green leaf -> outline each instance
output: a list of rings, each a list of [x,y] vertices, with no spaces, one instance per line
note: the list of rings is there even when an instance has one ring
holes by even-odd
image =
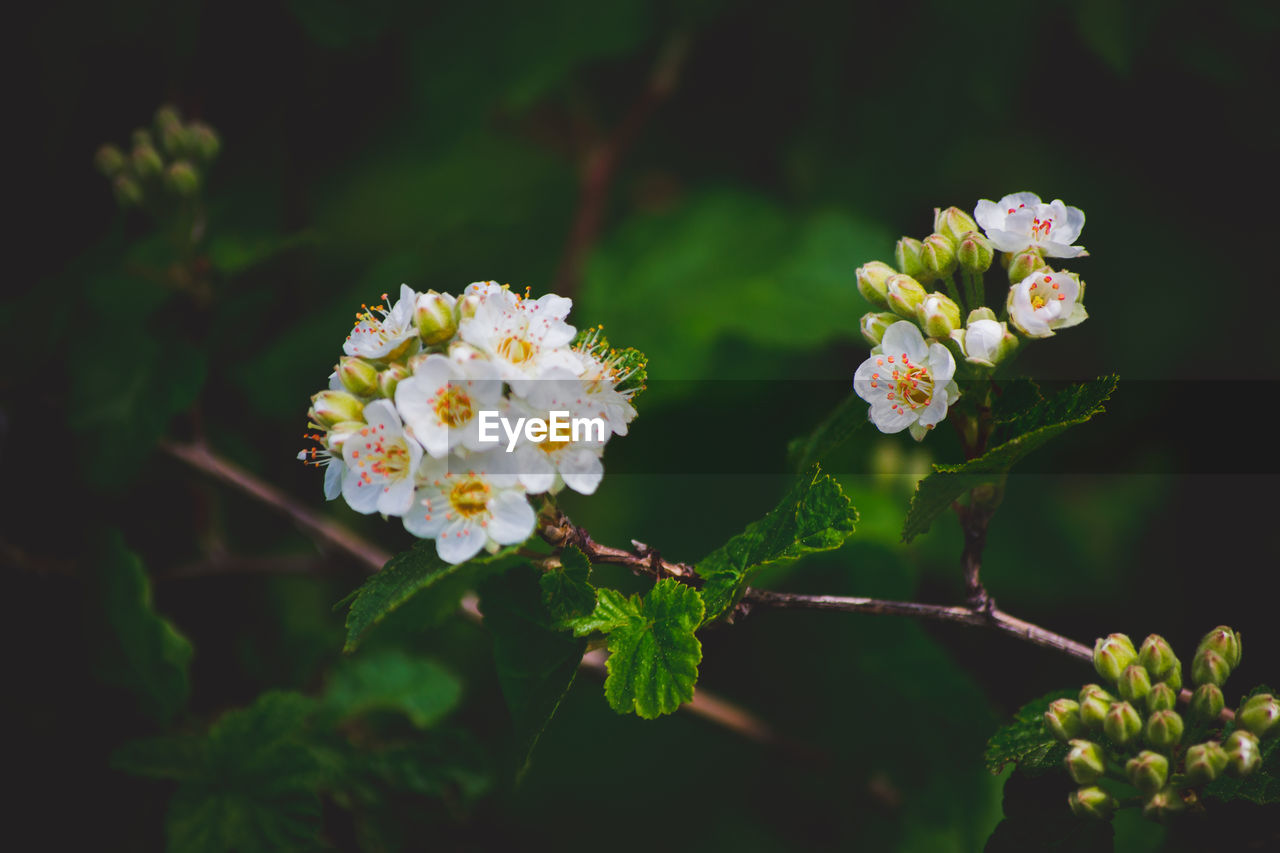
[[[213,267],[223,274],[234,276],[268,260],[277,255],[294,248],[318,243],[316,233],[306,231],[283,235],[267,233],[251,234],[237,234],[222,230],[211,237],[205,253]]]
[[[611,707],[619,713],[633,712],[648,720],[675,711],[683,703],[692,699],[701,657],[701,646],[694,633],[703,620],[704,605],[697,591],[670,578],[658,582],[644,598],[634,595],[628,599],[613,589],[599,589],[597,607],[590,618],[581,621],[577,629],[581,634],[594,629],[607,632],[610,655],[607,661],[606,697]]]
[[[364,654],[339,662],[330,678],[324,697],[324,709],[339,721],[378,710],[402,712],[416,728],[425,729],[439,721],[456,706],[461,697],[461,684],[454,676],[430,660],[414,657],[399,649],[388,649],[370,654]]]
[[[453,565],[446,563],[437,556],[434,540],[422,540],[409,549],[395,556],[378,572],[369,578],[356,592],[352,599],[346,622],[347,636],[344,651],[351,652],[359,646],[370,629],[417,595],[429,591],[440,597],[439,605],[450,610],[454,609],[464,592],[486,576],[507,566],[514,558],[515,548],[509,548],[492,555],[486,553],[461,564]]]
[[[858,514],[836,481],[822,472],[816,463],[803,473],[774,510],[748,527],[697,564],[697,573],[706,581],[701,593],[706,606],[705,620],[717,619],[730,609],[753,572],[764,566],[790,562],[806,554],[839,548],[854,531]]]
[[[204,736],[188,735],[179,735],[141,739],[127,742],[117,749],[111,756],[111,764],[113,768],[130,774],[152,778],[181,780],[200,778],[207,763],[207,740]]]
[[[514,723],[517,746],[517,775],[522,775],[527,768],[534,747],[573,683],[587,644],[559,630],[552,612],[544,602],[545,587],[540,583],[551,575],[541,576],[532,566],[524,565],[489,580],[481,587],[481,605],[485,625],[493,637],[494,657],[500,684]],[[575,558],[570,547],[563,558],[566,567],[556,574],[586,577],[590,568],[580,551]],[[583,579],[568,582],[586,585]]]
[[[595,606],[596,592],[590,581],[591,565],[585,554],[575,546],[569,546],[562,551],[560,567],[543,573],[539,579],[543,601],[555,627],[570,628],[574,621],[590,614]]]
[[[1014,464],[1072,426],[1083,423],[1104,410],[1103,405],[1115,388],[1118,378],[1110,376],[1075,386],[1038,403],[1010,420],[1021,434],[989,450],[981,456],[960,464],[933,466],[933,472],[918,484],[903,528],[902,541],[908,542],[928,530],[933,520],[964,493],[981,484],[1002,482]]]
[[[851,392],[810,434],[792,440],[788,445],[788,460],[797,472],[803,472],[812,465],[823,461],[827,455],[868,422],[866,402]]]
[[[105,636],[94,648],[98,661],[98,675],[108,682],[133,692],[140,711],[161,724],[167,723],[186,703],[190,692],[189,667],[193,652],[190,642],[167,620],[155,612],[149,580],[138,557],[127,549],[120,531],[114,529],[107,532],[98,550],[99,570],[96,580]]]
[[[1045,727],[1044,716],[1050,703],[1059,698],[1073,698],[1076,692],[1069,690],[1060,690],[1041,697],[1025,705],[1016,712],[1013,722],[998,729],[989,740],[984,755],[986,766],[994,774],[1001,772],[1007,763],[1015,763],[1019,769],[1032,776],[1053,769],[1061,769],[1068,750],[1067,745],[1056,740]]]

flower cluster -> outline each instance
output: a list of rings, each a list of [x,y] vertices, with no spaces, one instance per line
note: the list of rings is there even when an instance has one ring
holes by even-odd
[[[996,201],[980,200],[972,217],[956,207],[935,211],[934,232],[922,240],[904,237],[896,245],[894,266],[875,260],[857,269],[857,285],[863,296],[879,310],[862,316],[859,327],[874,349],[855,373],[853,384],[855,392],[870,404],[869,418],[882,432],[895,433],[907,429],[917,441],[945,417],[960,395],[954,378],[958,359],[970,376],[988,375],[1017,349],[1021,337],[1044,338],[1085,321],[1084,283],[1075,273],[1051,268],[1045,258],[1078,258],[1088,254],[1076,243],[1084,224],[1084,212],[1059,200],[1044,204],[1037,195],[1021,191]],[[997,311],[986,305],[985,273],[993,266],[997,251],[1010,282]],[[942,290],[926,289],[936,283]]]
[[[396,302],[361,310],[326,390],[313,396],[309,416],[316,446],[298,454],[307,463],[325,467],[325,498],[343,497],[356,512],[400,517],[408,532],[435,540],[439,558],[454,564],[529,538],[536,523],[529,496],[568,488],[587,495],[595,491],[603,476],[602,452],[612,434],[624,435],[636,413],[631,401],[643,380],[643,359],[635,350],[612,351],[598,328],[581,334],[565,321],[573,302],[553,294],[534,299],[491,281],[470,284],[460,297],[402,286]],[[527,430],[496,442],[482,433],[482,412],[507,420],[543,418],[555,412],[602,421],[603,430],[576,432],[567,440],[530,438]]]
[[[203,182],[204,173],[220,150],[220,141],[215,131],[199,121],[184,123],[175,107],[163,106],[156,112],[152,128],[139,128],[132,133],[132,144],[128,151],[111,144],[102,145],[95,154],[94,161],[99,171],[112,182],[117,201],[124,207],[160,208],[177,199],[190,198],[196,194]]]

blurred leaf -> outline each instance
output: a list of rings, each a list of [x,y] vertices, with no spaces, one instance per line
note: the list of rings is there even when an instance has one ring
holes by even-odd
[[[1010,421],[1022,433],[989,450],[981,456],[960,464],[933,466],[933,473],[919,483],[904,524],[902,541],[907,542],[928,530],[933,520],[965,492],[982,483],[1001,482],[1012,466],[1025,456],[1072,426],[1083,423],[1104,410],[1103,405],[1115,388],[1118,378],[1111,376],[1073,386],[1039,403]]]
[[[868,422],[866,402],[851,392],[836,408],[823,419],[814,430],[807,435],[792,440],[788,446],[788,460],[797,471],[804,471],[812,465],[823,461],[827,455]]]
[[[396,13],[406,5],[396,0],[376,0],[372,2],[350,3],[339,0],[291,0],[288,4],[290,10],[313,41],[322,47],[341,49],[358,46],[374,41],[393,23]]]
[[[1007,763],[1015,763],[1021,771],[1033,775],[1049,770],[1061,770],[1068,748],[1066,744],[1056,740],[1046,728],[1044,717],[1050,703],[1060,698],[1073,698],[1077,692],[1069,690],[1059,690],[1041,697],[1025,705],[1015,713],[1013,722],[998,729],[988,742],[984,758],[987,768],[994,774],[1001,772]]]
[[[753,572],[765,566],[790,562],[806,554],[839,548],[853,533],[858,514],[837,482],[826,474],[815,464],[800,476],[775,509],[697,563],[696,570],[706,582],[702,589],[707,621],[720,617],[731,607]]]
[[[128,742],[117,749],[111,756],[111,767],[126,773],[158,779],[186,780],[200,777],[207,762],[207,741],[204,736],[188,735],[171,736],[141,739]]]
[[[213,267],[224,275],[236,275],[270,259],[287,250],[316,242],[316,235],[310,232],[304,232],[282,235],[268,233],[252,234],[237,234],[223,230],[212,235],[206,249],[206,254]]]
[[[1065,773],[1055,777],[1030,778],[1016,771],[1005,783],[1003,802],[1004,818],[995,828],[985,846],[985,853],[1105,853],[1114,849],[1114,829],[1111,822],[1076,817],[1067,806],[1067,794],[1074,786]]]
[[[586,642],[557,630],[551,612],[544,603],[540,572],[526,564],[489,580],[481,587],[481,604],[485,626],[493,637],[494,658],[503,694],[514,723],[517,748],[517,776],[522,775],[527,768],[534,747],[573,683],[586,646]]]
[[[369,578],[354,594],[346,622],[347,638],[343,651],[352,652],[359,646],[368,630],[420,593],[433,593],[445,596],[441,604],[451,609],[456,606],[464,591],[489,574],[502,569],[516,559],[513,547],[494,554],[482,554],[465,563],[453,565],[444,562],[437,555],[434,540],[422,540],[409,549],[396,555],[378,572]]]
[[[399,649],[387,649],[339,661],[331,676],[324,695],[324,709],[340,720],[362,715],[374,710],[398,711],[406,715],[416,728],[425,729],[437,723],[455,707],[461,697],[462,685],[454,676],[432,661],[414,657]]]
[[[610,706],[619,713],[635,712],[640,717],[650,719],[673,712],[683,703],[692,699],[701,657],[701,646],[694,632],[702,622],[704,606],[697,590],[669,578],[658,582],[643,599],[635,594],[628,599],[613,589],[599,589],[596,609],[590,616],[578,621],[575,629],[580,635],[599,630],[608,634],[608,660],[605,693]]]
[[[561,567],[543,572],[539,579],[543,602],[552,620],[551,625],[558,628],[567,627],[571,621],[588,615],[595,608],[596,590],[590,583],[591,565],[585,554],[578,547],[568,546],[562,552],[560,557]]]
[[[126,547],[121,533],[114,529],[107,532],[98,549],[97,600],[101,605],[107,636],[94,644],[93,650],[98,657],[98,674],[105,680],[132,692],[141,711],[161,724],[166,724],[185,706],[190,692],[189,667],[193,652],[191,644],[173,625],[154,610],[150,582],[138,557]]]

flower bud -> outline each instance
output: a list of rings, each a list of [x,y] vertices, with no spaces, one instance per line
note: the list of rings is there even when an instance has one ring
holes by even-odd
[[[873,347],[880,344],[884,333],[889,326],[901,319],[895,314],[886,312],[879,313],[867,313],[860,319],[860,329],[865,338]]]
[[[94,157],[94,165],[104,176],[111,178],[115,176],[125,167],[126,163],[124,155],[119,148],[113,145],[107,144],[99,148]]]
[[[1115,701],[1115,697],[1096,684],[1089,684],[1082,688],[1079,697],[1079,705],[1081,720],[1086,729],[1094,731],[1101,730],[1104,721],[1111,704]]]
[[[474,294],[469,294],[457,300],[457,307],[459,323],[474,316],[481,302],[481,297]]]
[[[1223,773],[1228,763],[1228,756],[1220,743],[1216,741],[1193,745],[1188,748],[1185,755],[1185,773],[1189,780],[1198,785],[1210,783]]]
[[[1168,642],[1158,635],[1152,633],[1143,642],[1139,651],[1139,663],[1146,668],[1154,681],[1159,681],[1173,669],[1180,667],[1180,663]]]
[[[345,421],[336,424],[330,428],[325,437],[325,445],[328,450],[335,455],[341,455],[344,443],[353,435],[358,434],[361,429],[367,428],[367,424],[362,421]]]
[[[1133,785],[1142,793],[1146,795],[1151,795],[1163,788],[1168,780],[1169,762],[1165,756],[1157,752],[1151,751],[1142,751],[1134,758],[1129,760],[1125,767],[1127,776]]]
[[[1216,628],[1204,636],[1197,647],[1197,652],[1207,649],[1213,650],[1223,658],[1231,669],[1238,666],[1242,657],[1242,645],[1240,635],[1227,626],[1223,625]]]
[[[1145,732],[1145,738],[1148,743],[1158,749],[1170,749],[1178,744],[1183,734],[1184,724],[1179,714],[1172,710],[1161,710],[1151,714],[1147,721]]]
[[[872,306],[879,308],[884,308],[888,306],[886,281],[888,277],[896,274],[896,270],[886,264],[879,261],[873,261],[857,268],[855,275],[859,292]]]
[[[191,197],[199,190],[199,175],[187,161],[179,160],[170,165],[165,172],[165,185],[175,194],[182,197]]]
[[[337,370],[338,376],[346,389],[359,396],[370,396],[378,391],[378,370],[373,364],[361,358],[352,356],[344,356],[340,360]]]
[[[911,276],[903,274],[898,274],[889,277],[886,282],[888,294],[887,299],[889,308],[901,317],[914,320],[919,306],[925,299],[927,294],[922,285]]]
[[[1225,701],[1222,690],[1218,685],[1211,683],[1199,685],[1192,695],[1190,703],[1189,712],[1194,720],[1203,723],[1212,723],[1218,720],[1219,716],[1225,705]]]
[[[985,272],[991,267],[994,257],[994,250],[989,241],[985,236],[975,231],[964,235],[960,238],[956,253],[958,264],[964,269],[972,273],[980,274]]]
[[[136,145],[132,151],[131,158],[134,172],[140,178],[145,179],[159,176],[163,170],[163,162],[154,147],[147,145]]]
[[[452,338],[457,330],[457,320],[454,310],[454,298],[440,294],[432,290],[418,296],[415,311],[415,321],[420,337],[425,345],[432,346],[441,344]]]
[[[904,274],[921,280],[925,280],[931,276],[924,263],[923,256],[924,247],[922,242],[913,238],[903,237],[897,243],[895,247],[895,265]]]
[[[1276,725],[1280,720],[1280,702],[1271,694],[1258,694],[1248,699],[1238,713],[1236,719],[1237,725],[1251,732],[1259,738],[1280,732]]]
[[[201,122],[194,122],[186,127],[186,144],[190,151],[203,162],[207,163],[213,160],[220,150],[220,139],[214,130]]]
[[[1223,656],[1210,648],[1203,648],[1196,653],[1192,661],[1191,669],[1193,682],[1198,685],[1209,683],[1221,686],[1227,679],[1231,670],[1230,665]]]
[[[161,145],[167,153],[173,156],[185,156],[185,138],[183,126],[177,112],[171,107],[161,107],[157,112],[154,123],[160,139]]]
[[[1070,740],[1078,735],[1082,727],[1079,704],[1073,700],[1063,698],[1056,700],[1050,704],[1044,716],[1046,727],[1057,740],[1065,742]]]
[[[165,104],[157,108],[154,118],[154,124],[157,130],[162,131],[167,128],[181,125],[181,119],[178,110],[173,106],[169,104]]]
[[[1122,701],[1111,704],[1103,723],[1103,731],[1112,741],[1119,745],[1124,745],[1137,736],[1142,729],[1142,720],[1135,708],[1127,702]]]
[[[1068,800],[1072,812],[1079,817],[1086,817],[1103,820],[1109,819],[1118,805],[1116,800],[1103,789],[1095,786],[1081,787],[1069,795]]]
[[[1161,820],[1167,816],[1182,810],[1185,805],[1175,788],[1169,787],[1150,795],[1144,804],[1142,812],[1143,816],[1150,820]]]
[[[124,174],[119,174],[113,182],[113,188],[117,201],[124,207],[139,206],[142,202],[144,197],[141,189],[135,180]]]
[[[389,399],[394,399],[395,390],[399,382],[412,374],[409,368],[404,365],[393,363],[378,374],[378,388],[381,395]]]
[[[154,148],[155,144],[151,132],[144,128],[136,128],[131,135],[131,143],[134,148],[141,147],[147,147]]]
[[[1096,781],[1105,773],[1106,765],[1105,758],[1100,747],[1096,744],[1086,740],[1077,739],[1070,741],[1071,748],[1065,760],[1065,764],[1073,780],[1082,785],[1089,785]]]
[[[1125,669],[1136,660],[1137,654],[1130,639],[1125,634],[1113,633],[1107,637],[1098,639],[1094,645],[1093,660],[1096,671],[1102,676],[1112,682],[1117,681]]]
[[[958,242],[970,232],[978,231],[978,225],[970,215],[957,207],[952,206],[943,210],[935,210],[934,231],[943,235],[953,242]]]
[[[1164,710],[1175,710],[1177,702],[1177,692],[1164,682],[1153,685],[1146,697],[1146,705],[1149,712]]]
[[[327,390],[318,393],[312,397],[312,405],[309,415],[310,419],[326,429],[344,421],[362,421],[363,403],[355,397],[345,391]]]
[[[961,308],[952,300],[941,292],[933,292],[927,296],[917,309],[917,320],[924,329],[927,336],[938,338],[945,338],[960,327]]]
[[[1027,251],[1014,256],[1011,260],[1008,269],[1008,275],[1010,283],[1015,285],[1022,282],[1029,276],[1046,267],[1045,261],[1037,252]]]
[[[1138,664],[1132,664],[1126,667],[1117,683],[1118,691],[1122,698],[1132,703],[1138,703],[1146,697],[1151,689],[1151,681],[1150,676],[1146,668]]]
[[[957,262],[953,240],[941,234],[931,234],[922,242],[922,260],[926,268],[933,277],[947,276],[954,272]]]
[[[1253,733],[1238,728],[1227,738],[1224,747],[1227,758],[1227,771],[1233,775],[1240,776],[1250,775],[1261,764],[1261,754],[1258,739]]]

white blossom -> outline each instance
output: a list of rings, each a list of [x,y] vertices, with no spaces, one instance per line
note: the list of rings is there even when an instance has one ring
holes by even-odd
[[[395,403],[409,431],[431,457],[443,458],[451,449],[460,445],[472,450],[482,449],[478,439],[478,413],[485,409],[497,409],[502,397],[502,383],[494,366],[475,352],[455,351],[456,357],[434,354],[416,358],[413,375],[398,382],[395,393]]]
[[[524,542],[534,531],[536,516],[517,478],[513,475],[492,473],[493,454],[477,454],[464,461],[452,456],[447,459],[425,457],[418,474],[410,508],[404,515],[403,524],[408,531],[418,537],[435,539],[437,552],[441,559],[451,564],[463,563],[483,549],[494,551],[501,546]]]
[[[389,310],[380,304],[364,310],[356,316],[356,323],[344,345],[344,351],[347,355],[379,360],[393,359],[403,355],[416,343],[417,331],[413,323],[418,294],[407,285],[402,284],[398,301]],[[387,294],[382,297],[387,302]]]
[[[881,432],[895,433],[908,429],[917,441],[945,417],[949,405],[959,398],[959,389],[954,381],[955,361],[948,349],[935,341],[926,342],[915,323],[900,321],[887,328],[881,343],[855,372],[853,383],[855,392],[870,404],[869,418]]]
[[[342,488],[343,496],[353,509],[363,514],[370,514],[376,511],[388,515],[401,515],[409,508],[414,488],[414,475],[424,454],[418,443],[404,433],[401,421],[393,405],[387,400],[377,400],[364,407],[365,426],[352,434],[342,444],[343,461],[345,466]]]
[[[1010,322],[1027,337],[1038,338],[1052,336],[1056,330],[1072,327],[1084,321],[1088,315],[1081,301],[1084,289],[1076,276],[1067,273],[1041,270],[1028,276],[1010,289],[1007,306]]]
[[[1029,250],[1037,250],[1050,257],[1072,258],[1087,254],[1082,246],[1071,245],[1078,239],[1085,222],[1084,214],[1079,208],[1067,206],[1060,198],[1046,204],[1034,193],[1022,192],[1005,196],[998,202],[979,200],[974,212],[975,218],[986,234],[993,247],[1002,252],[1017,253]]]

